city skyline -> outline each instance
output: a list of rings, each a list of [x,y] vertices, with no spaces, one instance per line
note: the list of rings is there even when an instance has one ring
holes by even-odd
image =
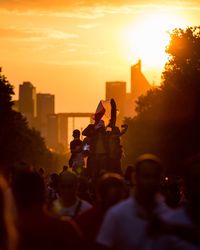
[[[55,112],[94,112],[100,99],[105,96],[104,84],[108,81],[122,81],[127,82],[127,92],[130,91],[130,66],[141,58],[143,65],[143,72],[150,83],[159,84],[161,72],[167,59],[164,55],[164,47],[169,40],[166,35],[165,31],[177,27],[183,28],[187,26],[199,25],[200,8],[199,1],[163,1],[161,5],[159,1],[119,1],[71,1],[53,1],[49,2],[44,0],[36,1],[17,1],[8,0],[1,1],[0,12],[0,33],[1,37],[0,44],[1,61],[0,65],[8,79],[15,87],[16,99],[18,98],[18,86],[24,81],[30,81],[37,88],[38,92],[55,93]]]
[[[19,87],[19,100],[15,100],[13,109],[22,113],[26,118],[30,127],[32,127],[40,131],[41,135],[45,140],[48,147],[56,151],[62,152],[68,147],[69,143],[73,138],[72,133],[74,129],[79,129],[81,132],[88,124],[93,122],[94,113],[76,112],[71,112],[55,113],[55,95],[48,93],[37,93],[36,87],[30,82],[23,82]],[[120,127],[124,122],[124,117],[132,117],[136,115],[134,108],[136,99],[147,91],[151,86],[142,73],[142,67],[140,59],[136,64],[132,65],[130,72],[131,78],[131,91],[129,94],[126,90],[127,82],[113,81],[105,82],[105,96],[101,98],[108,100],[114,99],[116,104],[118,116],[117,116],[116,125]]]

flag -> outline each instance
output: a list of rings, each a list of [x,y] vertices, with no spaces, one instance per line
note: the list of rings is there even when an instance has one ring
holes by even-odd
[[[114,124],[116,120],[116,105],[114,99],[108,100],[101,100],[98,105],[96,111],[94,115],[94,120],[96,125],[97,124],[101,121],[103,121],[105,126],[107,126],[111,123],[110,122],[114,120]]]

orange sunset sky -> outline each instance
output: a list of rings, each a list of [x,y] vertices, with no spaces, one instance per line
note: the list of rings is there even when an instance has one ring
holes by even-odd
[[[200,0],[165,1],[125,0],[88,0],[84,1],[72,0],[0,0],[0,65],[8,79],[15,86],[16,100],[18,96],[18,85],[24,81],[31,81],[38,92],[55,94],[56,112],[94,112],[100,99],[105,99],[105,82],[119,80],[126,81],[129,87],[130,81],[130,66],[141,57],[143,72],[150,83],[159,84],[161,72],[167,57],[163,51],[169,40],[166,31],[176,27],[186,27],[200,24]]]

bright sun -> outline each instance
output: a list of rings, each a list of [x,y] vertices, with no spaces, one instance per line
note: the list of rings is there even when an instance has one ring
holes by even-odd
[[[140,58],[142,60],[144,67],[149,69],[152,68],[162,69],[167,60],[167,55],[165,52],[165,47],[168,45],[170,38],[168,31],[170,31],[175,28],[181,28],[185,27],[185,20],[179,16],[170,14],[167,12],[161,12],[159,13],[155,13],[148,15],[143,16],[133,24],[126,28],[123,32],[123,43],[127,45],[126,47],[128,56],[132,63],[136,62]]]

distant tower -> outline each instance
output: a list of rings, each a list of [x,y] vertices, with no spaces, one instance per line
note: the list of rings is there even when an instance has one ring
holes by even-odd
[[[23,84],[20,84],[19,89],[19,111],[27,118],[29,125],[30,126],[31,126],[32,128],[34,119],[36,116],[36,88],[29,82],[23,82]]]
[[[50,114],[52,115],[48,115],[47,124],[47,135],[46,142],[48,147],[55,151],[57,150],[58,144],[58,116],[55,114]]]
[[[110,82],[106,82],[106,99],[111,99],[112,97],[115,101],[117,106],[117,111],[118,109],[119,113],[117,117],[117,124],[119,127],[122,123],[124,118],[124,110],[126,95],[126,82],[120,81],[108,81]]]
[[[151,86],[143,74],[141,70],[141,60],[139,60],[138,63],[135,64],[131,66],[131,92],[126,94],[125,109],[125,116],[128,117],[133,117],[136,115],[135,108],[135,102],[138,98],[140,96],[146,93],[151,87]]]
[[[47,136],[47,129],[48,115],[50,115],[55,113],[55,96],[51,94],[42,93],[38,93],[37,96],[37,127],[41,133],[41,134],[45,139]]]
[[[58,118],[58,140],[59,144],[63,145],[65,149],[66,151],[68,147],[68,115],[64,113],[59,113],[57,114]]]
[[[141,60],[139,60],[137,64],[131,66],[131,98],[135,100],[140,96],[140,95],[145,94],[146,91],[150,89],[151,86],[143,74],[141,70]]]

